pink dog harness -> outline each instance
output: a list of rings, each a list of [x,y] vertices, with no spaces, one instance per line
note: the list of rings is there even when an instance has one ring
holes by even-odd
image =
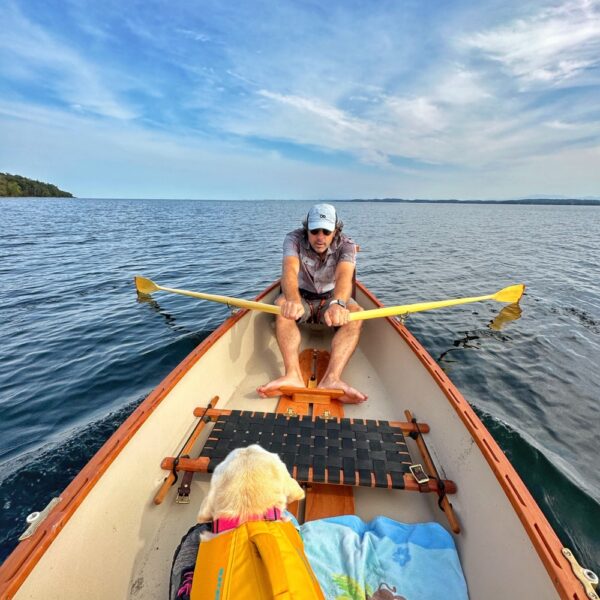
[[[239,518],[232,518],[224,517],[216,519],[212,522],[212,533],[221,533],[228,530],[234,529],[245,522],[250,521],[276,521],[281,520],[281,510],[275,507],[272,507],[266,511],[263,515],[254,515],[250,517],[245,521],[241,522]]]

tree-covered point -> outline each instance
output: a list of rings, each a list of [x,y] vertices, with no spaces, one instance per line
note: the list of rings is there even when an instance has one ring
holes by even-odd
[[[30,179],[17,175],[12,175],[8,173],[0,173],[0,197],[74,197],[71,193],[61,190],[54,185]]]

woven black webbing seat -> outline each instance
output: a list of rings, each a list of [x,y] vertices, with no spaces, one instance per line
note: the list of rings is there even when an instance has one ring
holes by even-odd
[[[194,415],[201,418],[177,456],[165,457],[160,466],[169,472],[154,499],[155,505],[162,502],[168,489],[177,481],[179,471],[185,474],[178,491],[177,503],[189,502],[191,478],[195,472],[212,473],[232,450],[258,444],[263,448],[280,456],[291,475],[307,488],[305,519],[342,514],[354,514],[354,502],[351,491],[352,486],[385,488],[437,493],[439,506],[446,512],[453,531],[459,533],[460,527],[445,494],[456,494],[456,485],[453,481],[440,478],[421,435],[430,431],[429,424],[419,422],[406,410],[407,422],[331,417],[326,418],[278,413],[215,409],[211,403],[206,407],[194,409]],[[406,443],[405,434],[413,439],[428,467],[429,476],[420,484],[410,471],[414,463]],[[211,424],[212,428],[198,455],[194,459],[188,454],[203,427]],[[414,465],[422,471],[422,465]]]
[[[207,471],[212,472],[231,450],[257,443],[263,448],[280,456],[290,473],[300,482],[310,482],[404,489],[406,475],[412,462],[402,430],[385,421],[354,419],[323,419],[306,416],[289,417],[283,414],[250,412],[233,410],[231,414],[218,416],[211,433],[200,454],[200,458],[209,459]]]

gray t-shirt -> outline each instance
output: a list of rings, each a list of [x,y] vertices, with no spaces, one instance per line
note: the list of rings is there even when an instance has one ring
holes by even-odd
[[[354,242],[342,233],[334,240],[323,258],[313,250],[305,236],[304,230],[300,228],[288,233],[285,237],[283,245],[283,257],[290,256],[298,257],[300,261],[300,268],[298,278],[299,288],[313,293],[323,293],[335,289],[335,271],[339,262],[347,262],[356,263],[356,247]]]

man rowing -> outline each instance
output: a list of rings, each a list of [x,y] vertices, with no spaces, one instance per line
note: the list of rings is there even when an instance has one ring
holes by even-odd
[[[256,389],[261,397],[278,395],[280,386],[304,387],[299,361],[299,352],[301,337],[298,323],[323,323],[336,329],[332,339],[329,365],[317,387],[343,390],[345,394],[338,399],[346,403],[358,403],[366,400],[367,396],[345,383],[341,378],[342,372],[358,344],[362,321],[348,321],[349,313],[363,310],[351,296],[356,258],[356,248],[354,242],[342,233],[343,223],[337,216],[335,208],[328,204],[317,204],[310,209],[302,227],[287,234],[284,240],[281,284],[282,294],[274,301],[282,310],[276,318],[276,334],[285,369],[284,375]]]

